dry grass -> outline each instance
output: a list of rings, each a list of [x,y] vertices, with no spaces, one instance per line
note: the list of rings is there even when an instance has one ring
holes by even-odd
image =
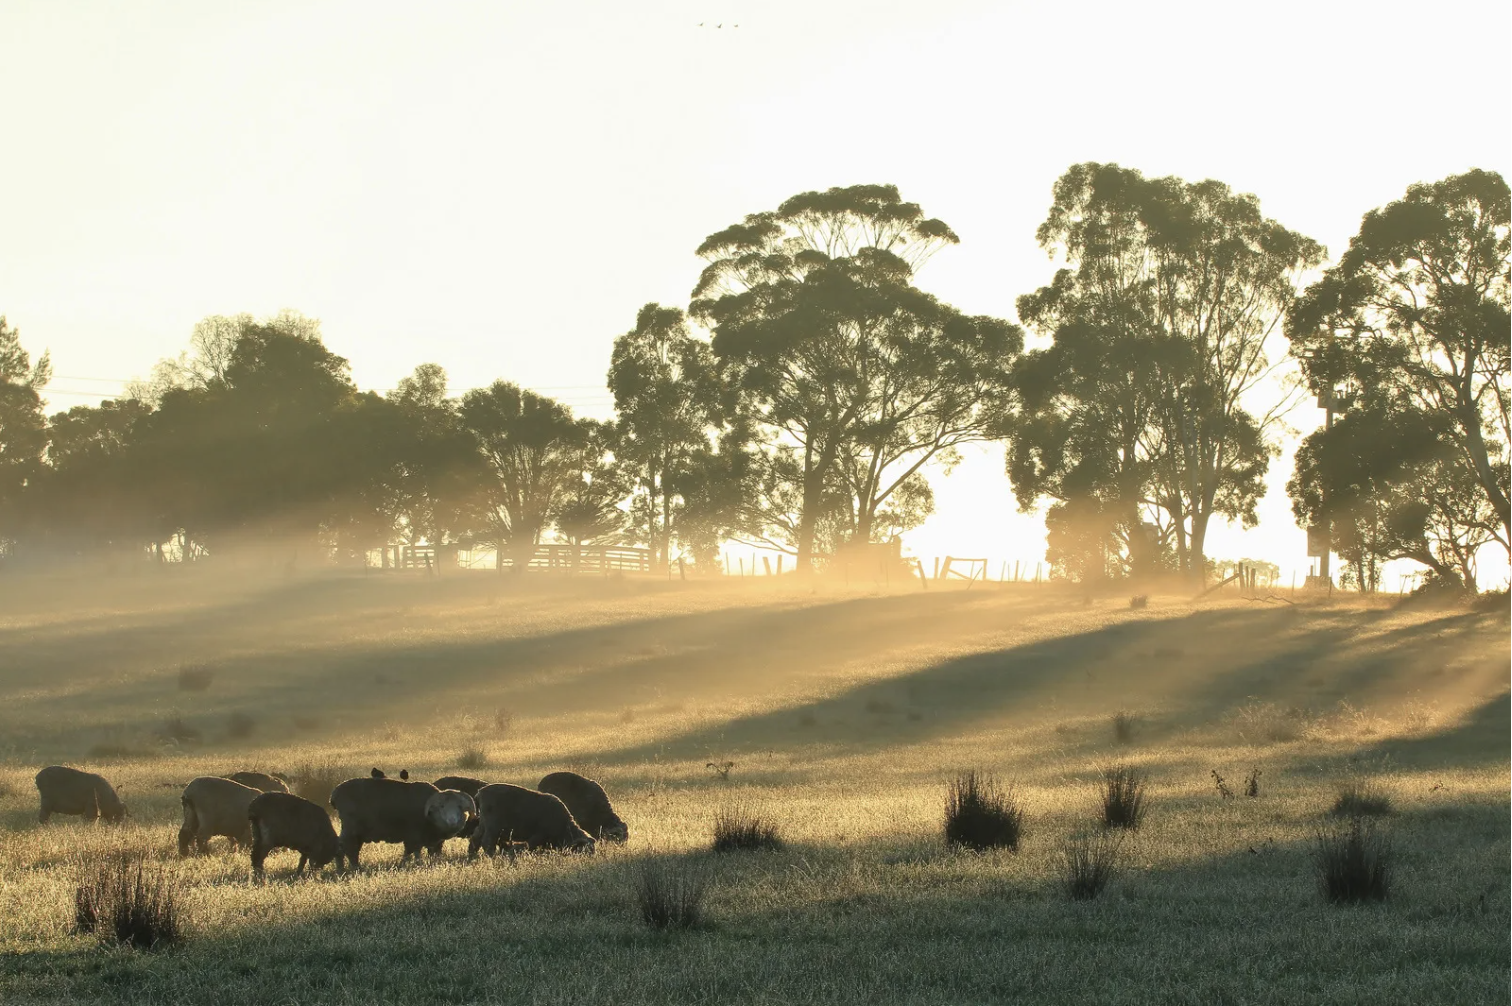
[[[707,889],[707,880],[702,874],[685,865],[669,865],[662,863],[647,863],[641,867],[635,889],[635,902],[641,918],[647,925],[655,929],[691,929],[703,923],[703,904]]]
[[[175,865],[156,860],[148,849],[121,845],[91,859],[81,858],[77,866],[80,877],[73,896],[72,928],[76,932],[95,936],[101,944],[153,951],[177,944],[183,937],[181,885]]]
[[[1059,849],[1060,863],[1060,879],[1063,890],[1072,901],[1092,900],[1100,896],[1111,881],[1116,871],[1124,834],[1101,831],[1091,833],[1081,832],[1064,840]]]
[[[0,1000],[9,1003],[287,1003],[626,1002],[1231,1002],[1454,1003],[1508,999],[1506,620],[1503,615],[1309,599],[1288,610],[1160,596],[1145,610],[1091,606],[1046,585],[912,591],[738,582],[681,584],[474,577],[203,581],[185,577],[97,584],[0,581],[0,780]],[[532,785],[548,771],[588,764],[630,826],[631,842],[591,857],[546,855],[468,864],[457,841],[438,862],[400,868],[398,846],[364,849],[370,871],[250,885],[246,855],[217,852],[179,867],[183,940],[171,954],[100,953],[92,937],[70,934],[78,862],[125,840],[170,860],[181,786],[193,776],[261,765],[285,771],[310,795],[371,765],[408,767],[414,779],[448,775],[460,747],[486,737],[489,779]],[[1087,781],[1118,756],[1108,717],[1135,708],[1159,728],[1139,737],[1137,768],[1159,782],[1158,804],[1137,833],[1109,829],[1099,840],[1121,843],[1116,880],[1090,905],[1066,897],[1062,838],[1085,830],[1091,810]],[[1365,773],[1392,796],[1392,897],[1346,921],[1317,892],[1316,829],[1340,788]],[[947,855],[940,843],[941,783],[961,765],[1009,779],[1033,833],[1016,854]],[[41,764],[70,762],[118,783],[133,816],[116,828],[59,818],[39,828],[31,776]],[[642,865],[658,863],[705,878],[701,926],[670,936],[647,928],[636,900]],[[709,856],[710,817],[734,798],[755,818],[781,823],[782,856]],[[1227,769],[1235,792],[1250,765],[1265,766],[1263,799],[1216,800],[1209,769]],[[163,746],[151,734],[176,708],[208,734],[202,746]],[[1261,706],[1304,728],[1279,741],[1237,727]],[[218,668],[210,690],[186,696],[162,669],[200,663]],[[256,719],[249,738],[222,736],[233,710]],[[288,878],[298,857],[284,850],[270,857],[270,877]],[[726,784],[705,767],[712,758],[739,763]],[[516,714],[502,737],[491,723],[500,706]],[[85,754],[104,741],[124,748],[105,761]],[[1170,647],[1186,652],[1180,662],[1140,657]],[[1436,710],[1429,727],[1407,708],[1416,701]]]
[[[1367,781],[1351,780],[1340,789],[1330,811],[1336,817],[1367,817],[1384,816],[1392,812],[1392,803],[1389,795],[1376,783]]]
[[[714,816],[712,850],[719,853],[742,851],[781,851],[785,844],[780,835],[780,831],[774,820],[742,804],[723,807]]]

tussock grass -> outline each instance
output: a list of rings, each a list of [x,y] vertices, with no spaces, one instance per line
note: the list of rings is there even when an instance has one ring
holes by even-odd
[[[102,945],[124,946],[142,950],[156,950],[178,943],[183,937],[181,880],[174,866],[153,860],[147,850],[121,846],[94,860],[80,865],[80,878],[74,892],[72,927],[75,932],[94,935]]]
[[[1128,764],[1118,764],[1104,768],[1101,789],[1102,822],[1105,828],[1139,829],[1148,808],[1146,775],[1138,769]]]
[[[251,737],[255,729],[256,721],[254,717],[247,713],[238,711],[228,715],[226,730],[228,738],[235,740],[243,740]]]
[[[648,863],[641,867],[636,878],[635,891],[635,902],[642,921],[653,929],[689,929],[699,926],[704,921],[703,904],[708,885],[706,877],[690,866]]]
[[[1345,821],[1328,823],[1319,828],[1315,841],[1313,860],[1321,893],[1331,903],[1342,904],[1384,900],[1389,894],[1393,869],[1393,848],[1390,839],[1374,822],[1358,817],[1353,817]]]
[[[1100,831],[1091,833],[1082,832],[1064,839],[1058,851],[1059,876],[1063,891],[1072,900],[1092,900],[1101,895],[1115,874],[1124,834]]]
[[[950,783],[946,798],[944,833],[948,844],[979,851],[994,848],[1005,848],[1018,852],[1023,832],[1025,810],[1011,787],[1003,787],[993,777],[972,771],[958,777]]]
[[[196,744],[203,742],[203,731],[179,716],[172,716],[158,728],[158,735],[166,742],[177,745]]]
[[[1134,742],[1137,719],[1133,714],[1123,711],[1118,711],[1112,716],[1111,721],[1114,738],[1118,744],[1127,745]]]
[[[786,846],[775,821],[742,804],[736,804],[719,809],[714,819],[712,848],[714,852],[753,851],[780,851]]]
[[[181,668],[178,673],[177,682],[179,690],[190,692],[202,692],[208,690],[214,679],[214,669],[204,665],[189,665]]]
[[[490,756],[488,750],[481,745],[474,744],[466,747],[459,752],[453,762],[460,768],[468,770],[479,770],[490,764]]]
[[[292,767],[288,777],[291,793],[324,807],[328,805],[331,792],[339,783],[355,776],[352,772],[333,758],[327,756],[303,761]]]
[[[1389,815],[1393,809],[1391,798],[1381,787],[1374,783],[1356,780],[1352,780],[1340,789],[1330,812],[1335,817],[1375,817]]]

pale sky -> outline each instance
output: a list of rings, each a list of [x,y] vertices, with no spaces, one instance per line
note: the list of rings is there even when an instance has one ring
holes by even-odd
[[[0,11],[0,307],[32,353],[52,352],[51,410],[99,400],[184,347],[195,321],[207,315],[296,309],[320,320],[327,345],[350,360],[359,387],[387,389],[422,361],[442,364],[456,391],[506,377],[605,417],[610,346],[648,300],[685,307],[701,264],[692,252],[704,236],[802,190],[887,181],[961,235],[920,273],[919,284],[966,311],[1014,318],[1014,299],[1047,281],[1055,266],[1033,242],[1057,176],[1079,160],[1115,161],[1149,174],[1218,179],[1259,196],[1264,213],[1341,253],[1365,211],[1401,196],[1408,185],[1480,166],[1512,176],[1512,16],[1505,0],[1432,3],[937,3],[701,2],[532,4],[26,2],[8,0]],[[950,479],[935,478],[940,513],[906,540],[915,553],[1042,558],[1043,522],[1016,514],[996,447],[975,452]],[[1257,531],[1214,529],[1210,555],[1268,557],[1287,570],[1307,565],[1284,491],[1291,458],[1277,460]],[[1304,407],[1291,420],[1304,433],[1322,414]]]

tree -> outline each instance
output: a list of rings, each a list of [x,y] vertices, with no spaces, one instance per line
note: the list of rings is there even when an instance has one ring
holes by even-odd
[[[1405,558],[1426,565],[1441,582],[1474,590],[1476,582],[1476,554],[1483,545],[1499,540],[1500,521],[1456,448],[1452,422],[1440,413],[1427,413],[1399,400],[1394,407],[1378,401],[1350,411],[1330,428],[1313,432],[1298,448],[1295,474],[1287,486],[1298,521],[1305,526],[1332,526],[1332,547],[1349,566],[1352,580],[1364,591],[1377,589],[1382,562]]]
[[[1041,246],[1068,261],[1049,285],[1017,302],[1022,321],[1054,342],[1022,362],[1017,374],[1024,412],[1012,417],[1008,466],[1020,506],[1095,497],[1097,506],[1060,507],[1061,515],[1077,514],[1078,538],[1092,532],[1099,548],[1119,552],[1125,569],[1138,539],[1153,531],[1159,551],[1171,550],[1180,571],[1201,575],[1208,525],[1215,514],[1253,526],[1269,460],[1276,452],[1272,432],[1291,400],[1265,392],[1273,371],[1268,348],[1294,296],[1296,278],[1323,257],[1320,245],[1262,216],[1255,196],[1236,194],[1220,182],[1152,179],[1114,164],[1073,165],[1056,183],[1051,210],[1036,234]]]
[[[617,415],[612,449],[619,467],[631,477],[631,517],[637,534],[650,545],[655,564],[668,562],[670,541],[677,538],[686,501],[677,489],[696,457],[711,448],[711,435],[720,421],[721,387],[709,343],[691,337],[683,311],[650,303],[639,310],[634,329],[615,340],[608,380]]]
[[[1444,473],[1437,485],[1475,483],[1480,500],[1468,500],[1454,523],[1468,527],[1478,522],[1477,509],[1488,505],[1500,526],[1496,537],[1512,556],[1512,512],[1509,508],[1508,464],[1509,424],[1509,222],[1512,206],[1507,183],[1498,173],[1475,170],[1434,183],[1411,185],[1403,199],[1366,214],[1345,255],[1305,292],[1289,313],[1286,331],[1314,389],[1331,398],[1342,384],[1378,411],[1410,409],[1447,421],[1443,430],[1454,456],[1441,462],[1462,467],[1461,474]],[[1326,523],[1331,515],[1320,511],[1314,518]]]
[[[401,379],[389,400],[395,408],[394,423],[390,434],[395,440],[394,462],[388,472],[385,487],[385,508],[391,512],[394,529],[412,544],[424,541],[437,546],[464,543],[482,528],[482,494],[491,477],[483,461],[476,438],[462,425],[459,401],[448,397],[446,372],[437,364],[420,364],[411,375]]]
[[[8,551],[20,529],[21,494],[41,471],[46,443],[46,423],[39,391],[52,378],[49,355],[45,352],[33,366],[27,351],[21,346],[19,331],[8,325],[4,316],[0,316],[0,556]]]
[[[585,468],[584,455],[592,441],[590,427],[574,419],[565,405],[500,379],[487,388],[470,391],[462,398],[460,413],[462,425],[474,436],[492,476],[485,490],[484,535],[497,544],[501,572],[508,555],[516,572],[523,572],[543,532],[552,522]]]
[[[749,522],[764,540],[795,551],[800,571],[811,568],[822,523],[849,525],[848,535],[870,541],[878,512],[925,465],[971,440],[985,439],[1008,386],[1008,369],[1022,342],[1016,327],[990,318],[968,318],[912,286],[915,273],[936,250],[959,239],[941,220],[926,218],[917,204],[903,203],[895,186],[864,185],[803,193],[708,237],[697,251],[708,263],[693,293],[691,315],[713,328],[713,352],[735,391],[738,413],[770,459],[750,466],[759,498],[776,505]],[[847,515],[836,514],[837,493],[844,493]]]

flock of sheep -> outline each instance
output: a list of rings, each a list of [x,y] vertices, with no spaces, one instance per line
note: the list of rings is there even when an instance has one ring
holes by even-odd
[[[301,854],[298,872],[336,862],[337,869],[357,868],[362,845],[369,842],[402,843],[406,860],[423,850],[438,856],[447,838],[466,837],[471,859],[481,849],[492,857],[500,851],[555,849],[593,853],[597,840],[626,842],[629,832],[598,783],[573,772],[553,772],[542,779],[537,790],[457,776],[445,776],[434,783],[410,780],[406,770],[395,780],[375,767],[369,777],[348,779],[332,789],[329,800],[341,823],[339,837],[324,807],[289,792],[283,778],[258,772],[239,772],[223,777],[202,776],[191,781],[182,793],[183,823],[178,834],[179,855],[188,855],[191,846],[204,853],[212,836],[226,836],[235,848],[249,846],[253,873],[261,876],[265,859],[273,849],[289,848]],[[127,809],[104,777],[65,766],[49,766],[34,777],[40,798],[39,822],[46,823],[53,813],[119,822]]]

